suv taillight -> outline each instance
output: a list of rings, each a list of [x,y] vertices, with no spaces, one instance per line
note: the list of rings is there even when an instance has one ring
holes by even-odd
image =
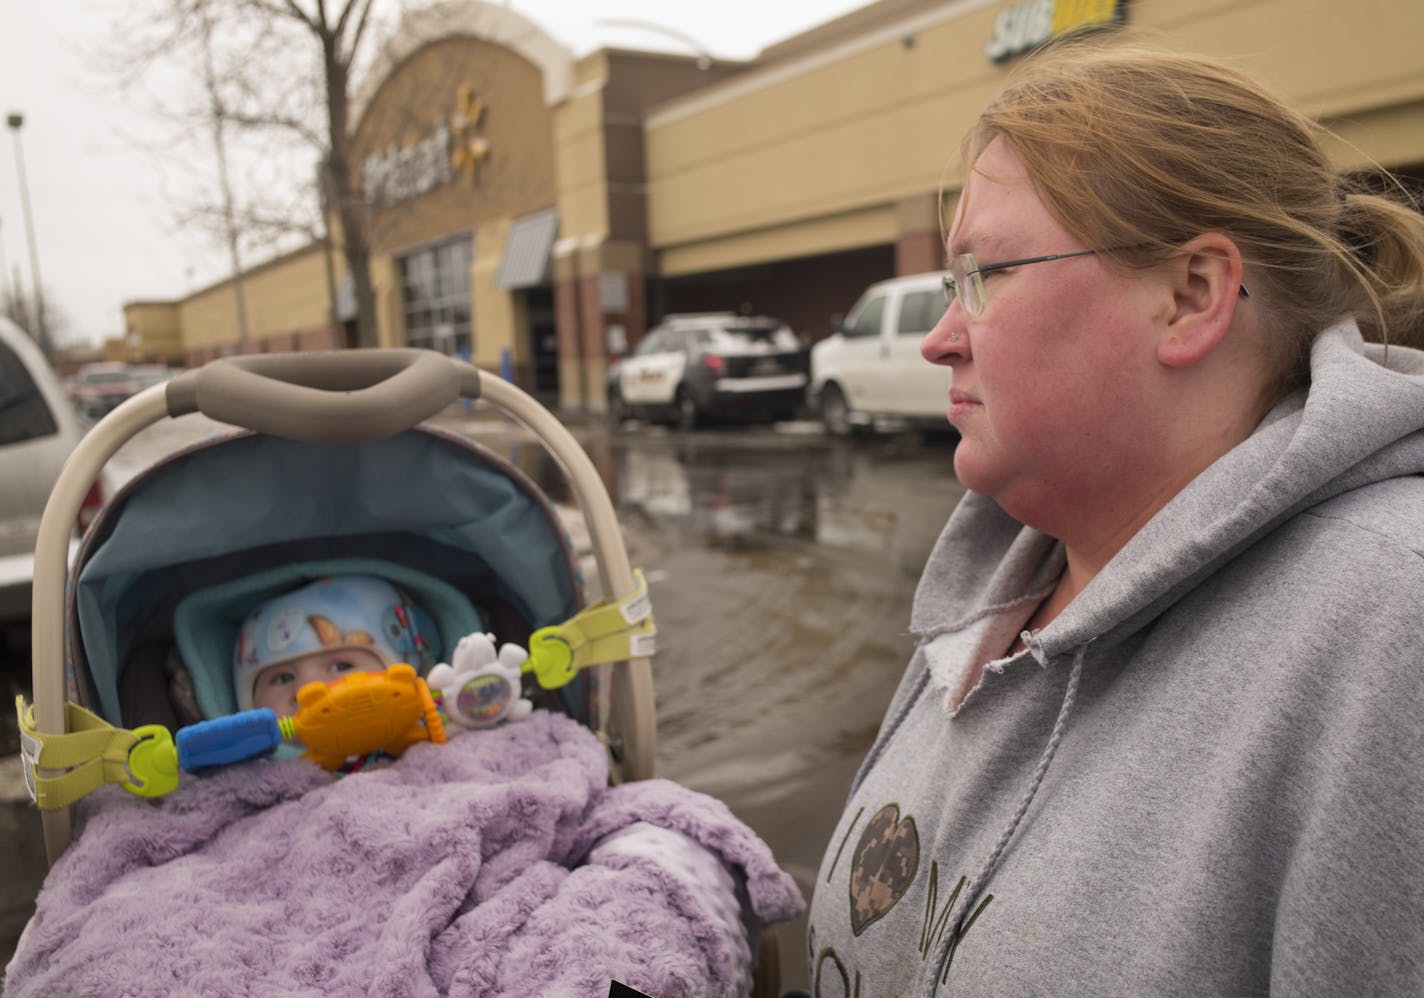
[[[711,354],[703,356],[703,363],[709,371],[716,375],[722,374],[725,370],[726,366],[726,362],[725,358],[719,355]]]
[[[97,479],[91,486],[83,501],[77,519],[77,526],[81,534],[88,528],[102,507],[104,502],[103,490]]]

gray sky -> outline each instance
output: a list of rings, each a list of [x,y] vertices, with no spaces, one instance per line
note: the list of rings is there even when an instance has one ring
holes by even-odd
[[[89,63],[100,29],[124,0],[8,0],[0,5],[0,114],[22,113],[25,121],[19,134],[40,272],[46,297],[69,319],[71,341],[96,343],[121,333],[123,301],[178,298],[223,276],[222,252],[199,235],[175,230],[160,189],[152,151],[138,147],[132,138],[151,131],[151,123],[105,91]],[[675,35],[691,37],[713,55],[725,58],[750,58],[766,46],[865,5],[870,0],[680,0],[509,0],[505,5],[537,22],[580,56],[603,45],[689,53]],[[0,287],[18,280],[28,295],[33,280],[13,131],[7,128],[0,142]],[[639,21],[666,29],[608,24],[614,21]]]

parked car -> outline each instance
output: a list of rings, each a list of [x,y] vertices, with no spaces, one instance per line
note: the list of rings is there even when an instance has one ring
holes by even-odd
[[[710,417],[787,419],[795,416],[803,403],[808,379],[808,349],[785,323],[775,318],[742,316],[730,313],[671,314],[648,332],[630,354],[611,367],[607,389],[610,418],[616,422],[632,416],[669,419],[687,429]]]
[[[34,546],[43,509],[63,465],[85,430],[65,394],[60,380],[33,340],[14,323],[0,317],[0,641],[12,647],[26,639],[30,617]],[[84,502],[78,527],[86,527],[104,501],[104,491],[97,481]]]
[[[130,369],[130,374],[135,394],[140,391],[152,385],[162,383],[177,375],[180,371],[162,364],[150,363],[133,365]]]
[[[92,421],[100,418],[144,387],[135,376],[135,370],[124,362],[100,361],[81,365],[70,387],[70,395],[81,416]]]
[[[811,383],[807,400],[831,434],[842,436],[890,422],[950,431],[947,421],[950,369],[926,362],[920,352],[920,342],[942,316],[946,307],[940,271],[882,281],[868,287],[832,335],[811,348]]]

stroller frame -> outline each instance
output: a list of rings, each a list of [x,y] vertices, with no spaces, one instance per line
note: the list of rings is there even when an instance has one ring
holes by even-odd
[[[197,412],[224,423],[268,435],[317,444],[374,443],[416,426],[461,399],[481,399],[531,431],[562,469],[586,522],[603,592],[610,601],[628,598],[637,586],[610,497],[588,455],[555,416],[521,389],[466,362],[414,347],[223,357],[140,392],[96,424],[70,456],[45,508],[36,544],[32,604],[32,665],[35,726],[42,733],[65,733],[65,597],[68,578],[70,529],[87,492],[107,461],[134,435],[158,421]],[[595,665],[593,669],[616,669],[616,681],[600,683],[599,728],[622,780],[637,780],[653,776],[656,736],[651,667],[648,658],[632,658],[614,665]],[[46,853],[51,866],[69,845],[72,832],[70,811],[66,808],[41,812]]]

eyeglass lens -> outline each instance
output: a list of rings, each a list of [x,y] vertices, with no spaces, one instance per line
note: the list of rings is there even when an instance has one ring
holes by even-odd
[[[949,271],[942,277],[946,306],[951,308],[957,296],[961,301],[965,312],[972,316],[977,316],[980,312],[982,304],[982,296],[977,263],[972,254],[961,254],[951,261]]]

